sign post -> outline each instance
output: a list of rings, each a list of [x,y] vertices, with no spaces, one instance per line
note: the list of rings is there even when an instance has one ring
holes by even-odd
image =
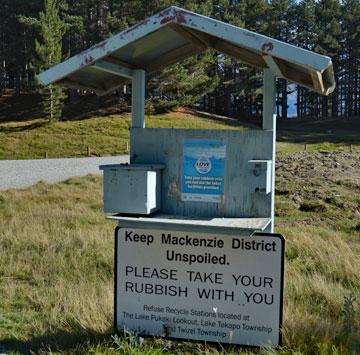
[[[115,324],[118,331],[126,329],[141,335],[159,336],[255,346],[276,345],[281,344],[281,334],[284,264],[284,238],[277,234],[257,234],[250,238],[246,237],[186,231],[116,228],[116,259]]]

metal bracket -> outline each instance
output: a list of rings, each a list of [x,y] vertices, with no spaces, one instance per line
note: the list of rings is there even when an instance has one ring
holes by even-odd
[[[262,57],[274,75],[278,77],[279,78],[284,78],[284,76],[276,61],[273,56],[268,55],[266,55]]]

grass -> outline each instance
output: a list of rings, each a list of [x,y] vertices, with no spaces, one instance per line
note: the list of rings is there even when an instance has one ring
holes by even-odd
[[[61,121],[50,124],[46,121],[40,119],[22,122],[0,123],[0,159],[18,159],[43,158],[47,151],[49,158],[83,156],[87,155],[87,147],[90,147],[91,154],[100,156],[122,154],[127,153],[127,142],[129,142],[129,132],[131,121],[129,114],[101,117],[96,117],[80,121]],[[231,129],[242,128],[241,124],[225,123],[205,118],[198,117],[185,113],[172,113],[146,117],[146,127],[209,129]]]
[[[24,190],[11,190],[0,193],[1,229],[1,251],[0,266],[1,288],[0,304],[1,312],[0,323],[1,337],[20,344],[30,339],[36,343],[47,337],[68,340],[69,335],[88,333],[102,333],[110,327],[112,316],[111,309],[112,303],[113,237],[113,225],[105,221],[102,212],[101,185],[100,178],[96,176],[83,179],[72,179],[60,184],[52,185],[41,183],[32,188]]]
[[[46,154],[50,158],[88,156],[88,146],[92,155],[101,156],[123,154],[127,154],[127,144],[129,140],[129,130],[132,122],[128,114],[89,118],[84,120],[64,121],[55,122],[51,124],[41,119],[10,122],[0,122],[0,159],[27,159],[44,158]],[[278,138],[278,149],[279,153],[300,151],[304,150],[304,143],[308,144],[308,151],[329,150],[348,150],[351,142],[354,146],[354,150],[360,149],[360,144],[358,136],[347,140],[343,134],[340,139],[335,136],[327,135],[317,132],[309,133],[289,131],[279,131]],[[146,117],[146,127],[206,129],[245,129],[250,126],[232,121],[218,120],[206,117],[195,116],[189,112],[183,111]]]
[[[102,181],[98,175],[75,178],[56,184],[40,183],[27,189],[0,191],[0,350],[22,353],[32,351],[36,353],[129,354],[222,354],[235,353],[254,354],[360,354],[360,224],[359,169],[360,153],[347,153],[350,143],[354,144],[354,150],[359,149],[359,141],[345,136],[332,137],[316,132],[309,136],[309,132],[281,130],[279,134],[278,153],[276,212],[276,231],[285,235],[287,243],[285,299],[284,346],[276,350],[268,348],[257,350],[219,347],[202,344],[153,339],[144,341],[132,335],[122,338],[112,337],[113,307],[113,241],[114,223],[105,220],[102,210]],[[125,114],[120,116],[97,117],[84,120],[59,122],[50,125],[41,119],[22,122],[0,123],[0,159],[42,158],[47,151],[49,157],[85,156],[89,146],[93,155],[108,155],[126,153],[126,143],[129,139],[130,116]],[[247,129],[241,124],[198,117],[182,112],[147,117],[147,127],[199,128],[208,129]],[[355,306],[355,319],[351,318],[351,307]],[[339,153],[324,154],[323,150],[335,151]],[[308,143],[308,152],[304,152],[304,143]],[[350,295],[357,298],[351,301]]]
[[[347,164],[356,164],[360,159],[360,153],[352,156],[341,153],[325,158],[319,153],[296,153],[280,157],[277,170],[276,231],[285,235],[287,241],[285,298],[284,345],[278,350],[267,348],[258,350],[211,346],[203,344],[170,341],[158,339],[144,341],[132,335],[122,338],[112,337],[113,307],[113,243],[114,223],[105,220],[102,210],[102,182],[100,176],[92,175],[55,184],[41,183],[27,189],[0,191],[0,349],[3,344],[6,350],[20,353],[32,350],[36,353],[129,354],[236,354],[241,351],[245,354],[354,354],[360,352],[360,231],[359,219],[360,211],[359,184],[348,178],[352,171],[346,168]],[[341,159],[348,173],[327,177],[321,169],[305,176],[311,169],[306,164],[316,163],[319,158],[330,164]],[[355,319],[346,314],[345,298],[355,294],[356,300],[350,302],[355,308]],[[308,209],[300,208],[305,204],[309,205]]]

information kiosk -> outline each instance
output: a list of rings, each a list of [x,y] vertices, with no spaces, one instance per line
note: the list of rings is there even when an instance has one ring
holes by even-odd
[[[284,239],[274,233],[274,194],[276,129],[275,108],[275,77],[283,78],[325,95],[332,92],[335,84],[331,58],[176,7],[171,7],[75,56],[39,75],[39,79],[44,85],[55,84],[91,90],[101,95],[111,92],[127,83],[132,81],[132,120],[130,154],[130,164],[101,166],[104,173],[104,207],[106,212],[116,213],[108,218],[119,222],[115,234],[116,261],[115,280],[115,326],[117,330],[127,329],[142,335],[159,336],[258,346],[269,345],[278,346],[281,341],[282,301],[284,266]],[[145,76],[150,77],[163,68],[193,55],[199,54],[210,48],[263,71],[263,116],[262,129],[243,130],[145,129],[144,111],[145,89]]]

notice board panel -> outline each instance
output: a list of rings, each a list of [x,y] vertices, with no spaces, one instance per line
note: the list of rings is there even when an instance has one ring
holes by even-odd
[[[220,140],[198,139],[188,139],[183,141],[182,176],[182,201],[187,201],[210,202],[218,203],[222,202],[224,192],[226,145]]]
[[[117,331],[127,329],[140,335],[158,336],[254,346],[277,345],[281,344],[281,332],[283,297],[284,253],[284,240],[281,235],[271,234],[258,234],[251,237],[247,237],[166,230],[119,228],[116,231],[115,323]]]
[[[254,177],[253,170],[249,161],[254,160],[272,160],[272,151],[267,147],[272,146],[272,132],[260,130],[210,130],[188,129],[131,128],[131,147],[130,160],[132,164],[161,164],[166,167],[162,170],[161,213],[189,217],[205,217],[246,218],[250,216],[256,218],[267,218],[271,216],[271,194],[254,191],[252,182]],[[214,195],[200,193],[201,200],[184,199],[183,181],[184,143],[191,140],[196,141],[221,141],[226,148],[226,154],[224,170],[223,195],[218,192]],[[207,199],[217,199],[215,203]],[[193,189],[192,193],[197,193]]]

